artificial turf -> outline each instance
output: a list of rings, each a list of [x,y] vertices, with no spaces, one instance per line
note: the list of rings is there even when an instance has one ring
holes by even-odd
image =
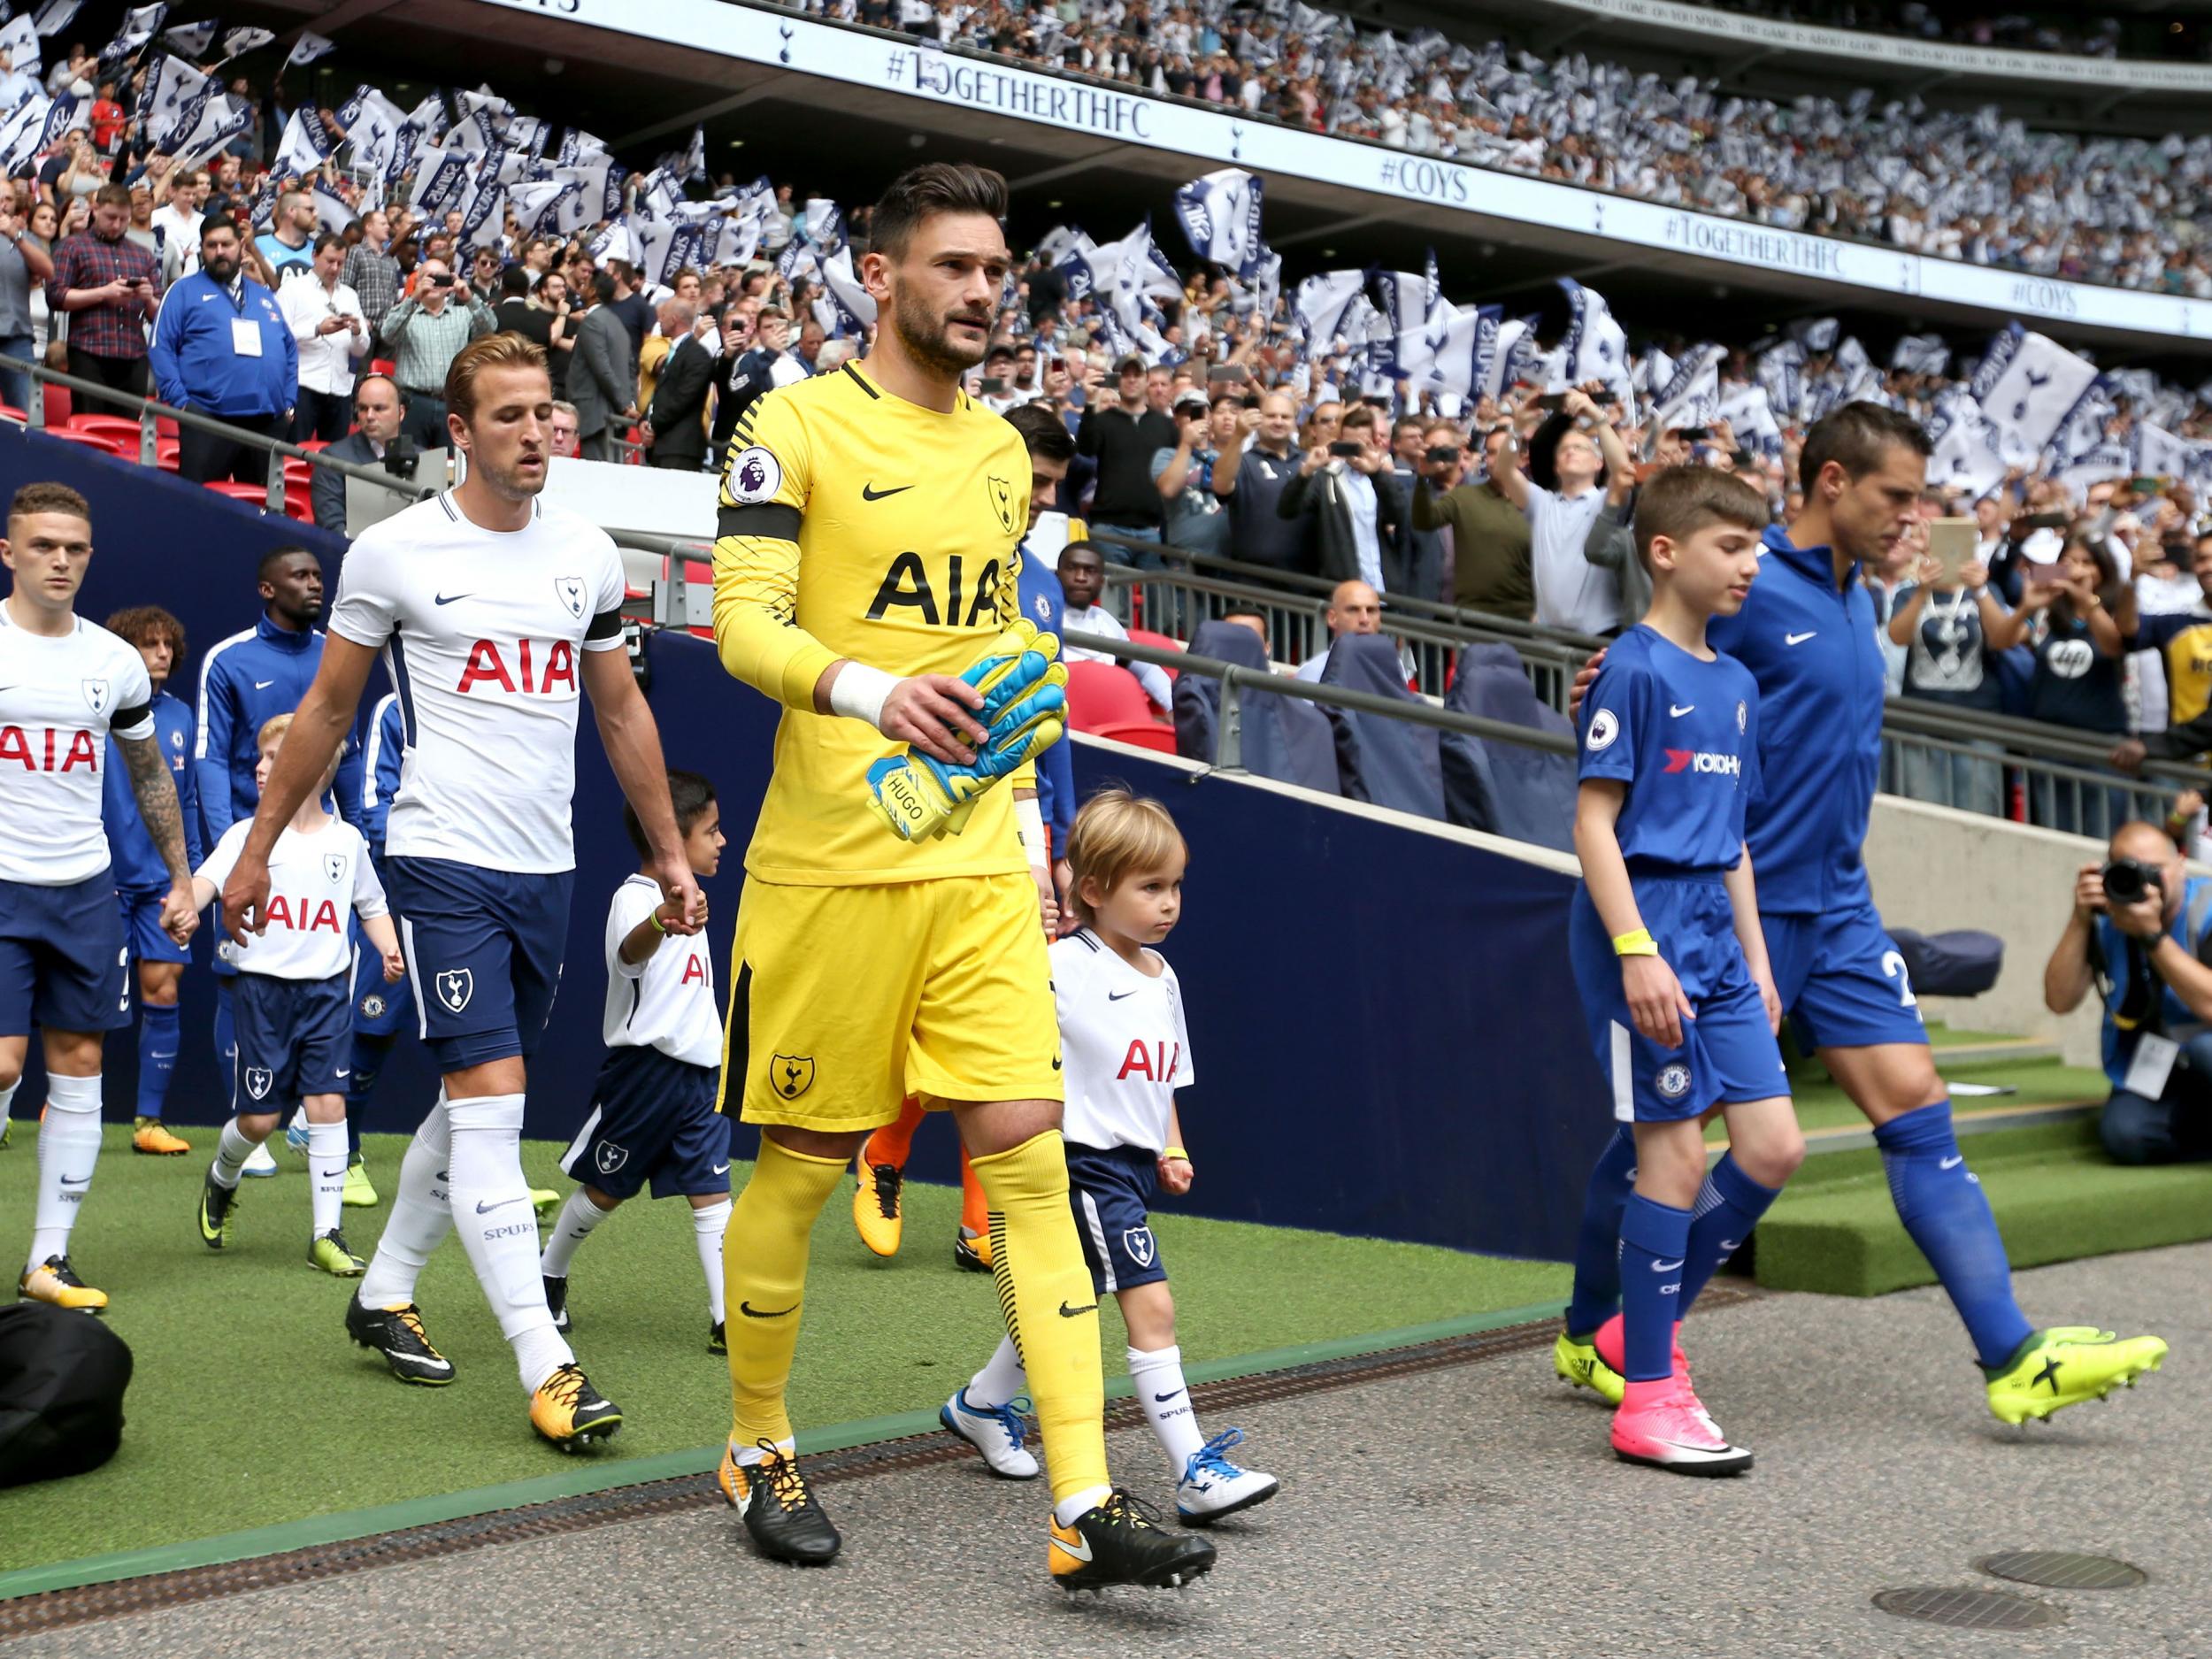
[[[440,1249],[418,1292],[434,1339],[456,1366],[457,1382],[442,1389],[403,1386],[344,1336],[341,1319],[349,1287],[305,1266],[309,1199],[301,1160],[280,1152],[280,1177],[244,1183],[233,1248],[219,1255],[199,1242],[192,1215],[215,1132],[197,1130],[188,1157],[133,1156],[126,1127],[112,1127],[71,1251],[81,1273],[114,1298],[106,1323],[132,1345],[136,1363],[121,1451],[94,1474],[0,1492],[0,1571],[200,1538],[574,1469],[533,1435],[511,1360],[457,1243]],[[1179,1303],[1179,1337],[1188,1364],[1534,1304],[1563,1295],[1569,1271],[1559,1265],[1160,1213],[1155,1229]],[[952,1267],[957,1192],[918,1183],[908,1188],[905,1250],[889,1263],[868,1256],[852,1230],[848,1182],[832,1200],[817,1231],[791,1406],[803,1428],[934,1407],[989,1354],[1002,1329],[991,1280]],[[601,1226],[579,1253],[569,1294],[580,1361],[626,1415],[620,1437],[590,1455],[599,1464],[711,1446],[727,1431],[726,1363],[706,1350],[708,1317],[692,1233],[682,1202],[635,1202]],[[35,1125],[18,1123],[14,1148],[0,1155],[0,1215],[27,1223],[35,1169]],[[567,1190],[552,1142],[525,1142],[525,1168],[534,1185]],[[388,1200],[404,1141],[371,1135],[366,1156]],[[369,1255],[388,1209],[346,1211],[345,1230],[357,1254]],[[1125,1371],[1124,1333],[1109,1298],[1102,1332],[1109,1379]]]

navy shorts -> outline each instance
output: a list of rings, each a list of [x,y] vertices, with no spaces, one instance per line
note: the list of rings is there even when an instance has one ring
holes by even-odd
[[[1166,1279],[1147,1210],[1157,1184],[1156,1153],[1130,1145],[1101,1149],[1068,1142],[1065,1148],[1071,1203],[1078,1232],[1096,1291],[1102,1294]]]
[[[118,888],[115,895],[127,943],[134,960],[181,963],[190,960],[189,948],[177,945],[160,926],[160,911],[170,889],[165,887],[149,888]]]
[[[1904,961],[1870,902],[1837,911],[1804,915],[1763,915],[1762,921],[1779,997],[1806,1048],[1905,1043],[1925,1046],[1928,1038]]]
[[[720,1070],[678,1060],[652,1047],[623,1046],[611,1049],[594,1085],[591,1113],[559,1162],[570,1177],[619,1200],[634,1197],[650,1181],[654,1198],[729,1193],[730,1119],[716,1110]]]
[[[104,870],[86,880],[65,886],[40,886],[0,879],[0,1036],[27,1035],[35,1025],[70,1033],[115,1030],[129,1024],[128,954],[111,874]]]
[[[357,955],[351,982],[353,1033],[357,1036],[387,1040],[397,1036],[403,1020],[413,1012],[408,979],[391,983],[385,980],[381,955],[361,932],[357,919],[352,929]]]
[[[320,980],[296,980],[250,972],[238,974],[232,983],[233,1019],[237,1041],[233,1101],[236,1110],[252,1114],[288,1112],[308,1094],[345,1094],[350,1051],[349,976],[342,973]]]
[[[430,1046],[442,1073],[534,1053],[549,1020],[563,965],[572,873],[523,874],[484,870],[456,861],[388,856],[382,867],[390,908],[396,911],[420,1034]]]
[[[1624,1122],[1671,1122],[1698,1117],[1715,1104],[1787,1096],[1789,1087],[1777,1041],[1734,932],[1732,907],[1720,879],[1638,877],[1634,880],[1636,902],[1645,925],[1695,1010],[1695,1018],[1682,1020],[1683,1044],[1671,1048],[1636,1031],[1626,1003],[1620,958],[1586,887],[1578,887],[1570,910],[1571,954],[1595,1056],[1607,1082],[1616,1119]]]

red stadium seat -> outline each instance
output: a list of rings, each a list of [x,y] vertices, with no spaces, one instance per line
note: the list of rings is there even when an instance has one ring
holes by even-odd
[[[327,442],[318,438],[311,438],[301,442],[299,448],[309,452],[318,452],[327,447]]]
[[[204,488],[233,499],[265,510],[266,503],[266,491],[264,486],[225,480],[207,480]]]
[[[1153,719],[1141,721],[1118,721],[1085,729],[1090,734],[1171,755],[1177,752],[1176,734],[1172,726]]]
[[[180,440],[173,438],[157,438],[156,446],[157,464],[160,468],[173,472],[177,469],[180,454]]]
[[[42,388],[43,415],[46,428],[50,432],[68,425],[73,409],[68,389],[48,384]]]
[[[135,454],[135,447],[127,456],[119,449],[115,441],[106,436],[82,432],[68,426],[49,428],[45,434],[48,438],[76,444],[119,458],[129,458]]]
[[[25,411],[11,404],[0,403],[0,418],[20,424],[27,422],[27,416]]]
[[[157,439],[180,440],[180,431],[178,424],[173,418],[162,416],[156,419]]]
[[[1128,631],[1131,641],[1165,650],[1182,650],[1186,649],[1184,643],[1171,637],[1144,628],[1133,628]],[[1172,680],[1180,672],[1174,668],[1164,666],[1163,670]]]
[[[131,453],[135,453],[140,441],[139,423],[134,419],[110,414],[78,413],[72,417],[68,426],[74,431],[115,439],[127,443]]]
[[[1067,688],[1071,720],[1077,729],[1092,733],[1109,724],[1152,722],[1151,704],[1140,684],[1130,672],[1116,664],[1077,660],[1067,664],[1069,679]]]

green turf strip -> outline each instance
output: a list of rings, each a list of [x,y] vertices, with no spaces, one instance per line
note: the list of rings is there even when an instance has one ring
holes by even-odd
[[[419,1291],[434,1339],[455,1364],[458,1380],[442,1390],[402,1386],[342,1333],[345,1286],[306,1267],[307,1187],[301,1160],[280,1152],[281,1177],[244,1183],[233,1249],[217,1255],[199,1243],[192,1216],[214,1131],[193,1130],[194,1154],[167,1160],[132,1156],[127,1129],[113,1127],[71,1250],[81,1274],[115,1298],[107,1323],[132,1344],[137,1363],[123,1448],[105,1468],[80,1479],[0,1492],[0,1572],[194,1540],[517,1483],[554,1483],[541,1497],[686,1471],[727,1427],[726,1364],[707,1351],[704,1295],[686,1208],[638,1201],[603,1224],[579,1252],[569,1298],[580,1362],[627,1416],[620,1438],[586,1459],[566,1461],[534,1438],[511,1358],[457,1244],[441,1248]],[[1179,1337],[1194,1381],[1268,1351],[1524,1310],[1564,1294],[1564,1266],[1162,1214],[1155,1226],[1179,1305]],[[797,1424],[855,1427],[933,1409],[987,1356],[1001,1331],[991,1280],[951,1267],[957,1193],[922,1185],[909,1189],[906,1251],[893,1263],[870,1257],[851,1230],[848,1183],[831,1202],[818,1232],[791,1406]],[[0,1216],[28,1217],[35,1165],[34,1141],[19,1123],[15,1148],[0,1156]],[[526,1142],[525,1164],[534,1184],[566,1189],[553,1143]],[[388,1197],[403,1141],[371,1136],[369,1166]],[[348,1210],[344,1225],[357,1254],[368,1255],[388,1210]],[[1109,1378],[1123,1373],[1124,1331],[1110,1311],[1103,1330]],[[1140,1490],[1164,1480],[1148,1463],[1128,1471]]]
[[[1960,1097],[1954,1104],[1960,1115],[1983,1110],[2102,1102],[2110,1090],[2103,1073],[2095,1068],[2070,1066],[2053,1060],[2021,1060],[1970,1064],[1944,1064],[1938,1045],[1938,1067],[1946,1082],[2011,1086],[2016,1092],[2006,1095]],[[1791,1088],[1800,1126],[1807,1131],[1866,1125],[1864,1117],[1818,1065],[1801,1062],[1793,1067]],[[1725,1140],[1724,1124],[1717,1118],[1706,1131],[1709,1142]]]

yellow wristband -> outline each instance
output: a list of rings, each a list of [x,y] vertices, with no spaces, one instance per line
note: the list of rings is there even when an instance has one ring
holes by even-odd
[[[1658,956],[1658,949],[1647,929],[1640,928],[1635,931],[1615,937],[1612,941],[1617,955],[1621,956]]]
[[[1161,1154],[1163,1158],[1181,1160],[1187,1162],[1190,1161],[1187,1151],[1180,1145],[1164,1148]]]
[[[649,919],[657,933],[665,935],[666,930],[657,911],[649,912]]]

